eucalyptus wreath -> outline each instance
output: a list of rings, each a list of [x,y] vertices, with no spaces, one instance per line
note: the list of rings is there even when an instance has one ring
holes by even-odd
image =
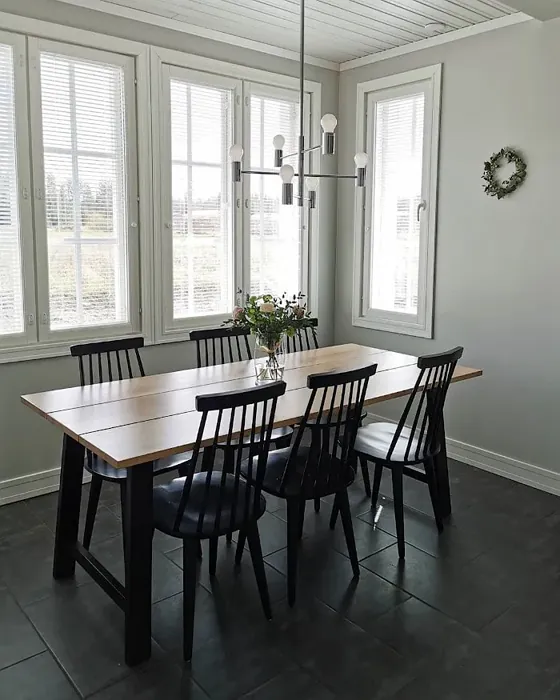
[[[527,165],[519,153],[512,148],[506,147],[491,156],[489,160],[484,163],[484,170],[482,178],[485,182],[484,189],[485,193],[491,196],[496,196],[499,200],[512,193],[525,181],[527,174]],[[497,172],[504,161],[510,164],[514,164],[516,168],[515,172],[507,179],[500,181],[497,177]]]

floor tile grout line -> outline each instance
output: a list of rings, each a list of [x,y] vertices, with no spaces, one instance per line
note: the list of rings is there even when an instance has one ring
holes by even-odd
[[[26,611],[24,607],[20,605],[16,599],[16,603],[45,646],[45,651],[47,651],[53,659],[61,671],[77,694],[79,698],[83,698],[83,696],[74,680],[67,670],[66,670],[56,654],[40,631]],[[46,601],[49,597],[42,599]],[[38,603],[43,601],[34,601]]]

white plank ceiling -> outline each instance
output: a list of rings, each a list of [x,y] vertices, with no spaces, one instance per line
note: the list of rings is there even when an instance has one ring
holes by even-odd
[[[439,22],[445,25],[438,33],[456,30],[512,14],[517,11],[496,0],[306,0],[306,54],[339,63],[407,44],[432,36],[434,32],[428,25]],[[142,11],[208,30],[212,30],[294,51],[299,48],[299,0],[104,0],[110,4]]]

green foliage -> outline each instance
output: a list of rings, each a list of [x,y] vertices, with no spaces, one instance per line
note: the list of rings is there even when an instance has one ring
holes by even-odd
[[[266,346],[272,349],[279,344],[283,334],[292,337],[298,330],[311,325],[310,314],[306,307],[303,294],[300,293],[289,298],[285,293],[280,298],[269,294],[258,296],[246,294],[244,306],[236,306],[233,313],[233,317],[224,322],[235,327],[249,330],[253,335],[260,336]]]
[[[527,174],[527,165],[519,153],[512,148],[506,147],[491,156],[490,160],[484,163],[484,170],[482,178],[485,181],[484,192],[490,196],[496,196],[499,200],[512,193],[525,181]],[[504,160],[505,162],[516,165],[516,170],[509,179],[499,181],[496,175]]]

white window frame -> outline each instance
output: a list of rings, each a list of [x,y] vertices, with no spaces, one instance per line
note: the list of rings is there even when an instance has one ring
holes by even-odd
[[[295,99],[299,102],[299,94],[297,90],[284,87],[279,87],[254,81],[245,81],[243,85],[244,105],[244,136],[243,141],[245,149],[244,158],[244,163],[246,167],[251,161],[251,96],[291,101]],[[251,257],[250,253],[251,235],[251,218],[250,200],[251,194],[250,177],[244,177],[242,182],[243,214],[243,227],[242,232],[244,256],[243,282],[241,288],[245,291],[250,290],[250,279]],[[309,293],[309,236],[310,222],[302,219],[302,229],[300,237],[300,253],[301,265],[299,283],[299,291],[307,297]],[[304,136],[307,149],[310,144],[310,133],[312,126],[312,94],[306,90],[304,96]],[[315,167],[316,160],[311,157],[315,154],[311,152],[306,155],[305,164],[306,172],[311,168],[311,162]],[[297,170],[297,161],[292,158],[287,161]],[[298,181],[297,175],[294,179],[294,193],[297,193]],[[278,192],[280,197],[281,191],[280,178],[278,178]],[[295,196],[293,206],[298,206]]]
[[[422,214],[420,232],[420,259],[418,301],[418,313],[414,315],[369,308],[370,289],[369,280],[371,265],[372,243],[373,166],[369,169],[367,185],[363,190],[356,188],[354,251],[353,326],[429,338],[433,337],[433,321],[437,203],[437,188],[441,85],[441,64],[357,84],[357,99],[356,152],[365,151],[370,154],[370,162],[375,149],[374,139],[375,131],[374,115],[376,101],[400,94],[411,94],[415,87],[422,87],[426,96],[424,120],[424,133],[427,138],[424,145],[422,184],[422,199],[427,203]]]
[[[139,268],[139,208],[135,74],[134,58],[123,54],[47,40],[29,38],[31,130],[32,158],[35,188],[34,195],[35,233],[36,238],[39,341],[79,341],[94,338],[115,337],[137,333],[141,330],[140,318],[141,314]],[[110,324],[80,328],[51,330],[49,322],[48,246],[44,186],[45,182],[42,119],[40,70],[40,52],[48,52],[123,67],[127,148],[126,153],[127,214],[128,294],[129,322],[120,324]]]
[[[171,139],[171,115],[169,110],[159,111],[160,127],[160,140],[161,156],[157,159],[160,170],[161,195],[159,201],[161,205],[161,237],[160,241],[162,264],[160,295],[162,305],[159,316],[164,323],[160,330],[163,335],[172,335],[179,331],[192,328],[193,324],[204,326],[220,324],[229,314],[217,314],[177,319],[173,317],[174,302],[173,293],[172,186],[170,167],[161,167],[170,165],[172,156]],[[174,78],[188,83],[231,91],[232,95],[232,144],[235,133],[235,126],[240,112],[238,99],[242,93],[242,81],[166,64],[161,66],[161,93],[163,105],[170,105],[170,80]],[[233,305],[235,297],[236,272],[240,252],[236,239],[234,187],[232,182],[228,196],[232,206],[232,273],[230,293]]]
[[[128,142],[129,151],[134,145],[136,155],[139,199],[138,228],[138,261],[135,273],[138,315],[135,326],[130,332],[143,334],[147,345],[188,339],[188,328],[163,335],[161,308],[161,249],[159,193],[159,145],[158,114],[161,104],[161,64],[167,63],[224,77],[297,91],[299,82],[296,78],[111,36],[31,18],[0,12],[0,41],[14,46],[18,172],[20,192],[20,214],[25,322],[25,334],[0,336],[0,363],[67,355],[69,343],[122,337],[124,333],[114,325],[106,327],[107,335],[102,335],[98,326],[72,332],[60,331],[45,333],[46,327],[40,327],[39,299],[43,309],[48,300],[37,285],[38,267],[48,262],[39,260],[37,242],[41,236],[34,227],[35,187],[31,172],[32,154],[29,120],[38,118],[28,102],[33,90],[30,84],[36,66],[37,56],[30,56],[29,48],[35,43],[61,42],[65,49],[106,52],[133,60],[135,73],[136,139]],[[318,214],[322,191],[319,187],[317,209],[308,210],[307,237],[302,264],[307,280],[308,307],[316,316],[319,296]],[[309,145],[320,144],[321,83],[305,81],[305,92],[310,96],[313,134]],[[236,257],[235,288],[242,287],[244,243],[241,235],[235,233]],[[244,223],[240,185],[236,194],[241,204],[235,210],[236,231],[241,231]],[[243,118],[236,120],[235,142],[242,142]],[[320,172],[321,156],[316,151],[311,157],[313,172]],[[211,325],[218,325],[221,319],[213,317]],[[40,93],[35,91],[32,98],[40,100]]]
[[[35,322],[36,317],[35,300],[34,252],[33,239],[32,195],[28,116],[28,94],[26,60],[26,39],[22,36],[0,31],[0,44],[11,46],[13,52],[15,128],[18,193],[18,201],[20,232],[20,246],[22,285],[24,330],[20,333],[0,335],[0,349],[10,349],[16,347],[27,346],[36,342]]]
[[[233,128],[235,142],[243,145],[249,151],[247,108],[250,97],[247,89],[250,84],[258,84],[258,93],[280,96],[298,90],[299,80],[292,77],[159,47],[151,47],[151,89],[153,168],[153,210],[155,235],[153,240],[154,274],[155,342],[175,342],[188,339],[190,330],[219,326],[230,314],[180,319],[171,324],[164,310],[172,307],[169,291],[165,292],[164,278],[172,275],[165,262],[169,257],[165,250],[163,230],[169,221],[160,203],[166,199],[161,186],[165,184],[161,166],[164,156],[168,136],[162,135],[166,118],[162,116],[169,105],[165,101],[166,66],[185,69],[193,75],[206,77],[208,83],[220,87],[226,87],[228,79],[243,87],[235,102]],[[248,271],[250,265],[248,233],[245,228],[245,200],[248,196],[248,179],[244,177],[242,183],[234,186],[234,200],[236,205],[233,212],[234,240],[234,290],[247,289]],[[310,280],[318,281],[318,256],[310,254],[315,248],[315,233],[318,229],[319,188],[317,209],[310,210],[308,221],[303,223],[304,228],[302,239],[305,243],[302,259],[302,292],[308,295],[308,306],[312,313],[316,312],[318,290],[310,287]],[[313,125],[312,141],[314,146],[320,143],[321,83],[305,81],[304,88],[309,100],[310,120]],[[314,151],[309,160],[314,172],[320,173],[320,156]],[[249,162],[249,152],[244,155],[244,168]]]

